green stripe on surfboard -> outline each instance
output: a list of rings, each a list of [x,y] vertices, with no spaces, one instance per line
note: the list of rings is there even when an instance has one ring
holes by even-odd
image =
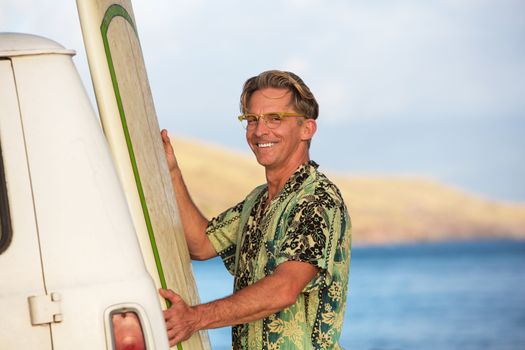
[[[116,17],[122,17],[129,23],[137,36],[136,27],[129,13],[121,6],[117,4],[112,4],[106,11],[100,27],[106,56],[120,116],[121,121],[126,142],[136,184],[145,220],[157,270],[162,288],[167,288],[166,280],[164,274],[158,250],[150,217],[136,160],[125,114],[114,67],[108,40],[107,34],[111,21]],[[166,300],[167,307],[170,307],[170,301]]]

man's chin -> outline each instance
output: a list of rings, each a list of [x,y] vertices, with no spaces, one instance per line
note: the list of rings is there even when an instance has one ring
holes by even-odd
[[[257,157],[256,158],[257,162],[262,166],[266,167],[268,164],[263,160]]]
[[[264,157],[257,156],[257,153],[256,155],[256,159],[258,163],[262,166],[266,168],[271,165],[271,161],[268,159]]]

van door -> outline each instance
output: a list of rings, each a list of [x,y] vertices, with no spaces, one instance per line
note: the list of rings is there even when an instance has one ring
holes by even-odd
[[[41,297],[47,295],[43,275],[38,233],[38,224],[35,218],[32,196],[30,172],[28,168],[23,133],[23,126],[21,121],[15,79],[10,59],[0,59],[0,211],[1,215],[0,248],[0,349],[52,349],[50,324],[46,323],[36,325],[32,324],[29,302],[31,296]],[[39,307],[40,300],[36,299],[35,307]]]

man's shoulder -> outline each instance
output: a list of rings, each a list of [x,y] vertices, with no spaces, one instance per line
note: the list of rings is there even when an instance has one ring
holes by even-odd
[[[316,171],[312,171],[307,181],[305,181],[302,187],[297,193],[302,197],[325,197],[327,196],[332,198],[339,203],[344,204],[344,200],[342,195],[339,189],[335,183],[328,178],[325,174],[321,172],[317,169],[314,170]]]

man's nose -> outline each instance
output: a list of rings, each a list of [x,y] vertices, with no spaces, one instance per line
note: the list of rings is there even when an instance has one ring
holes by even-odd
[[[262,135],[267,134],[269,129],[264,118],[261,117],[258,121],[256,125],[255,131],[255,135],[258,136]]]

